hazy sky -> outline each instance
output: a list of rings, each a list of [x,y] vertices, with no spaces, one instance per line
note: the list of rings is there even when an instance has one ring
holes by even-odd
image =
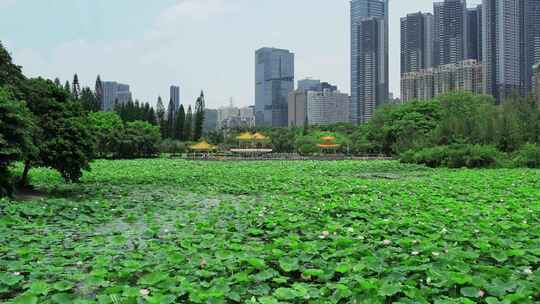
[[[337,84],[343,92],[350,92],[350,32],[349,1],[343,0],[91,0],[0,0],[0,39],[12,54],[16,63],[23,66],[24,73],[29,76],[60,77],[62,81],[71,80],[76,72],[83,84],[92,86],[98,73],[103,80],[113,80],[129,84],[136,98],[154,103],[160,94],[168,101],[170,84],[180,84],[182,103],[192,103],[202,88],[206,92],[208,108],[227,104],[231,96],[237,105],[254,104],[254,51],[263,46],[286,48],[296,53],[296,80],[306,77],[312,77]],[[432,0],[390,0],[390,90],[398,95],[400,62],[399,53],[399,18],[408,13],[418,11],[432,12]],[[482,1],[469,0],[469,7]]]

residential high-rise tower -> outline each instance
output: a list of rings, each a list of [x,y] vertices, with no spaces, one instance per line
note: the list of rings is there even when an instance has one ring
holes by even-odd
[[[482,31],[483,45],[484,81],[485,93],[493,95],[499,102],[515,93],[522,94],[526,92],[527,83],[531,82],[527,79],[527,67],[530,63],[532,69],[532,63],[527,62],[526,46],[527,42],[524,40],[526,36],[524,12],[525,6],[529,0],[483,0],[482,8],[483,26]]]
[[[367,122],[372,116],[375,108],[387,101],[388,97],[388,84],[389,80],[388,67],[388,0],[351,0],[351,108],[350,113],[352,123],[359,123]]]
[[[405,73],[416,72],[420,70],[432,67],[433,63],[433,15],[429,13],[426,14],[419,12],[417,13],[409,14],[405,17],[401,18],[401,74]]]
[[[179,108],[181,103],[180,98],[180,87],[178,86],[174,86],[174,85],[170,87],[170,99],[172,100],[174,107],[174,114],[175,112],[175,115]]]
[[[467,58],[468,30],[466,0],[444,0],[443,2],[434,2],[434,65],[436,66],[457,63]]]

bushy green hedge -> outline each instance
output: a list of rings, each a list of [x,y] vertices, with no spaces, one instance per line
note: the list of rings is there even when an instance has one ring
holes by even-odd
[[[179,141],[180,140],[165,139],[160,143],[159,148],[160,153],[179,154],[188,152],[187,146],[186,143]]]
[[[536,168],[540,168],[540,147],[536,145],[532,144],[526,144],[518,151],[516,156],[514,160],[515,165],[521,167]]]
[[[116,158],[148,158],[156,156],[160,153],[158,148],[161,138],[159,127],[150,124],[142,121],[135,121],[126,124],[123,134],[120,137],[113,145],[114,149],[114,154]]]
[[[504,158],[504,154],[499,151],[493,146],[461,144],[456,144],[448,146],[439,146],[430,148],[426,148],[415,151],[411,150],[406,152],[401,155],[401,161],[405,163],[425,164],[430,167],[466,168],[485,168],[496,167]]]

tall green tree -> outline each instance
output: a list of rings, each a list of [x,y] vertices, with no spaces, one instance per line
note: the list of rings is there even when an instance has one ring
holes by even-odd
[[[101,80],[100,75],[98,75],[95,83],[95,87],[94,89],[96,98],[98,102],[100,109],[104,108],[103,107],[103,85]]]
[[[99,101],[97,97],[92,91],[90,88],[87,87],[82,89],[79,100],[84,110],[88,112],[97,112],[101,110],[101,106]]]
[[[309,125],[308,116],[306,115],[303,128],[303,135],[306,136],[309,134]]]
[[[89,114],[89,119],[96,132],[97,140],[97,145],[96,149],[98,158],[106,158],[116,153],[115,148],[115,143],[118,142],[123,135],[124,129],[124,123],[118,114],[114,112],[109,112],[102,111],[98,112],[93,112]]]
[[[165,137],[163,138],[174,138],[175,118],[175,114],[174,103],[172,99],[170,99],[167,110],[167,117]]]
[[[38,152],[36,157],[27,157],[24,162],[25,166],[21,183],[26,184],[29,170],[33,167],[47,167],[57,170],[66,181],[72,182],[80,180],[84,170],[90,170],[89,163],[93,159],[95,150],[95,134],[86,114],[79,103],[71,101],[69,91],[59,88],[52,81],[39,78],[29,81],[25,99],[29,108],[36,120],[36,125],[39,129],[33,136]]]
[[[13,162],[22,160],[29,157],[34,157],[38,151],[33,142],[33,138],[35,131],[35,125],[31,114],[24,102],[16,101],[12,93],[0,87],[0,197],[13,195],[14,183],[11,177],[10,166]]]
[[[54,79],[54,82],[56,86],[60,88],[61,86],[62,88],[62,85],[60,80],[58,77]]]
[[[188,108],[188,110],[186,116],[184,128],[184,135],[185,141],[189,141],[193,139],[193,131],[192,133],[193,127],[193,113],[191,105]]]
[[[9,53],[3,46],[0,41],[0,87],[4,87],[12,92],[14,100],[20,100],[24,99],[24,91],[26,84],[26,77],[22,74],[22,70],[20,66],[13,64],[12,59]]]
[[[75,74],[74,75],[72,86],[72,92],[71,90],[72,98],[76,100],[80,99],[81,89],[79,81],[78,76],[79,75]]]
[[[64,90],[70,94],[71,94],[71,86],[69,81],[66,81],[64,86]]]
[[[165,107],[162,100],[161,96],[159,96],[157,101],[156,112],[156,116],[158,124],[159,125],[162,138],[166,138],[166,116],[165,118],[166,112]]]
[[[185,110],[183,105],[180,105],[179,109],[176,115],[174,137],[177,140],[185,141],[184,130],[185,126],[186,116]]]
[[[194,125],[193,134],[193,138],[196,142],[197,141],[202,137],[203,130],[205,117],[205,101],[204,92],[203,94],[202,90],[200,95],[197,99],[195,104]]]

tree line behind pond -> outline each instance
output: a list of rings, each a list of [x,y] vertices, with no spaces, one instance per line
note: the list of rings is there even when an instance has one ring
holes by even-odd
[[[403,162],[423,164],[434,167],[488,167],[509,166],[540,167],[540,109],[534,98],[515,96],[498,105],[492,97],[460,92],[454,92],[426,101],[413,101],[402,104],[389,104],[378,109],[370,122],[360,126],[341,124],[326,126],[307,126],[303,128],[243,128],[203,132],[204,116],[204,93],[197,98],[195,112],[182,106],[175,112],[172,100],[166,110],[160,99],[155,111],[149,104],[136,101],[115,106],[115,112],[100,112],[99,97],[88,88],[80,89],[76,77],[71,85],[40,78],[28,79],[22,73],[20,67],[13,64],[10,55],[0,44],[0,196],[11,195],[15,185],[28,186],[28,172],[35,167],[44,167],[57,170],[67,182],[77,182],[94,158],[141,158],[158,156],[162,152],[184,152],[188,142],[206,139],[225,148],[237,145],[236,136],[243,131],[262,132],[270,138],[269,144],[275,152],[297,152],[306,155],[320,153],[317,147],[321,136],[333,134],[340,145],[339,153],[356,155],[381,154],[399,157]],[[13,172],[17,162],[23,164],[21,172]]]

